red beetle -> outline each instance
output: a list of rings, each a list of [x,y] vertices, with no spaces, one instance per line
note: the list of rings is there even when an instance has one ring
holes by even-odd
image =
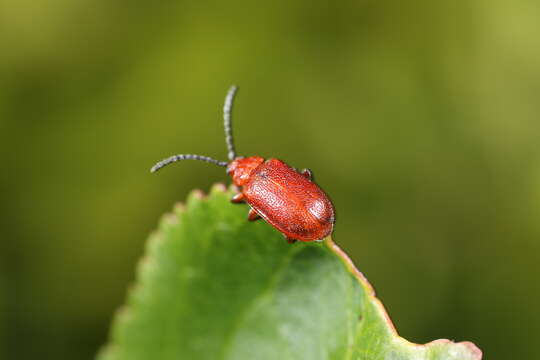
[[[266,160],[261,157],[255,156],[244,158],[236,155],[232,133],[232,120],[231,115],[233,100],[237,90],[237,86],[232,86],[226,95],[224,107],[224,122],[229,162],[222,162],[209,157],[191,154],[182,154],[172,156],[159,162],[150,169],[152,173],[171,163],[181,160],[199,160],[227,167],[227,172],[232,178],[234,184],[242,190],[230,200],[235,203],[247,202],[251,207],[248,216],[248,220],[252,221],[261,217],[283,234],[289,242],[321,240],[331,234],[335,220],[335,214],[333,206],[329,198],[312,180],[312,173],[306,169],[300,172],[281,161],[273,158]]]

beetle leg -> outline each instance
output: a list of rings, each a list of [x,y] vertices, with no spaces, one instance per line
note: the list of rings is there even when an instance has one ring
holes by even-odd
[[[311,170],[310,170],[306,168],[301,171],[301,174],[310,180],[313,178],[313,174],[312,174]]]
[[[248,213],[248,221],[254,221],[259,219],[260,217],[257,212],[253,209],[250,209]]]
[[[245,198],[245,195],[243,193],[239,193],[235,195],[234,195],[231,200],[232,203],[240,203],[244,202]]]
[[[286,237],[285,237],[287,241],[289,244],[293,244],[297,242],[297,240],[295,239],[290,238]]]

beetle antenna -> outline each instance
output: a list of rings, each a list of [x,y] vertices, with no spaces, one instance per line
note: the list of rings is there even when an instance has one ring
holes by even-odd
[[[228,154],[228,159],[233,161],[236,157],[236,153],[234,144],[233,140],[232,125],[232,111],[234,98],[238,88],[236,85],[232,85],[229,90],[226,96],[223,110],[224,114],[224,124],[225,132]]]
[[[186,160],[195,160],[202,161],[215,164],[219,166],[226,167],[229,163],[221,161],[205,156],[192,154],[178,154],[180,155],[175,155],[160,161],[153,166],[150,171],[153,173],[157,171],[163,167],[177,161]]]

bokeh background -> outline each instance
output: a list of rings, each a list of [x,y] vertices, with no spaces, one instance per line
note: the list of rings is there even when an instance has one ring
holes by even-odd
[[[175,152],[199,153],[225,160],[226,155],[221,118],[222,100],[231,82],[241,86],[234,114],[237,146],[240,154],[280,157],[296,167],[311,167],[319,184],[333,197],[338,214],[335,237],[375,286],[402,336],[414,342],[425,342],[438,338],[475,341],[489,359],[525,359],[538,357],[536,341],[540,332],[539,293],[540,207],[540,35],[538,2],[529,0],[503,1],[289,1],[251,2],[63,0],[23,1],[5,0],[0,3],[0,147],[2,156],[0,218],[0,358],[5,359],[91,359],[106,338],[113,311],[122,303],[147,236],[162,215],[194,188],[206,190],[216,181],[228,182],[223,169],[199,162],[184,162],[152,176],[147,170],[156,161]]]

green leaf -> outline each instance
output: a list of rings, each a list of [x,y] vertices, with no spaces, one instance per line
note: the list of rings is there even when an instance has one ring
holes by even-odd
[[[288,244],[282,235],[263,221],[246,222],[247,206],[232,205],[229,200],[233,192],[218,184],[206,198],[198,191],[189,196],[186,207],[180,205],[162,219],[158,231],[151,236],[137,272],[137,284],[129,293],[126,307],[119,311],[112,326],[110,342],[98,356],[98,360],[177,359],[235,359],[279,360],[320,359],[481,359],[481,352],[470,342],[455,343],[445,340],[438,340],[425,345],[415,345],[398,336],[383,307],[365,278],[330,238],[322,242]]]

